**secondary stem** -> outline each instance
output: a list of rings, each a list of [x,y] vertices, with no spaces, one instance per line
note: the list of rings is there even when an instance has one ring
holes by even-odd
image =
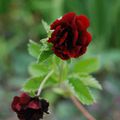
[[[80,111],[80,113],[81,111],[83,115],[89,120],[96,120],[84,107],[77,99],[76,97],[72,96],[71,99],[75,105]]]
[[[52,69],[52,72],[51,70],[43,80],[40,85],[37,93],[37,96],[39,96],[45,83],[49,77],[53,74],[54,71]]]

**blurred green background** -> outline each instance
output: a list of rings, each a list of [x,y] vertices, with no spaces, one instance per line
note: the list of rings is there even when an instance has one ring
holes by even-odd
[[[86,55],[100,55],[101,69],[93,75],[99,80],[103,87],[103,91],[97,91],[96,95],[98,99],[96,104],[90,106],[86,106],[90,113],[94,115],[97,120],[120,120],[120,0],[0,0],[0,120],[17,120],[14,115],[10,108],[10,103],[13,96],[18,94],[20,89],[22,85],[29,76],[28,70],[28,66],[31,61],[33,61],[32,57],[28,55],[27,48],[28,39],[32,39],[38,41],[46,35],[44,29],[41,24],[41,18],[50,23],[57,18],[70,11],[75,12],[78,14],[84,14],[88,16],[91,22],[91,26],[89,29],[93,36],[93,40],[89,47]],[[86,120],[83,116],[72,103],[70,100],[66,99],[56,96],[50,96],[53,101],[53,113],[46,118],[50,120]]]

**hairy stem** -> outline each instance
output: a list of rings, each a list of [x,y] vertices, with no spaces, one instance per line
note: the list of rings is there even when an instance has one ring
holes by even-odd
[[[52,72],[51,70],[43,80],[40,85],[38,90],[37,95],[38,97],[41,93],[42,89],[44,85],[48,79],[53,73],[54,71],[52,69]]]
[[[76,97],[72,96],[71,99],[75,105],[79,110],[81,113],[82,111],[82,113],[87,119],[88,120],[96,120],[84,107],[77,99]]]

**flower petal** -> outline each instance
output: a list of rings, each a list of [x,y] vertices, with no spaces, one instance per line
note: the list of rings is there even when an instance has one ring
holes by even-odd
[[[40,101],[38,100],[33,100],[35,101],[31,101],[28,105],[28,108],[36,109],[40,109],[41,107]]]
[[[11,107],[15,112],[16,110],[16,112],[21,110],[20,102],[20,98],[17,96],[16,95],[13,99],[13,101],[11,105]]]
[[[77,16],[77,22],[78,28],[81,32],[82,31],[88,28],[90,24],[89,19],[84,15],[79,15],[81,16]]]
[[[91,42],[92,38],[91,34],[88,32],[83,32],[80,38],[80,41],[81,45],[85,46],[89,46],[87,45]]]
[[[62,17],[62,22],[65,22],[71,24],[74,18],[75,16],[76,18],[76,14],[74,12],[70,12],[66,14]]]
[[[20,96],[20,103],[24,105],[25,104],[27,104],[30,100],[30,96],[26,93],[22,93]]]

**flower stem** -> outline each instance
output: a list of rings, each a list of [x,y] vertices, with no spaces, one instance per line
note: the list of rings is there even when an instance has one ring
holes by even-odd
[[[52,74],[53,74],[54,70],[52,70],[52,72],[51,70],[43,80],[40,85],[38,90],[37,95],[38,97],[40,95],[43,87],[45,83]]]
[[[84,107],[77,99],[76,97],[72,96],[71,99],[75,105],[79,110],[81,113],[82,111],[82,113],[87,119],[88,120],[96,120]]]

